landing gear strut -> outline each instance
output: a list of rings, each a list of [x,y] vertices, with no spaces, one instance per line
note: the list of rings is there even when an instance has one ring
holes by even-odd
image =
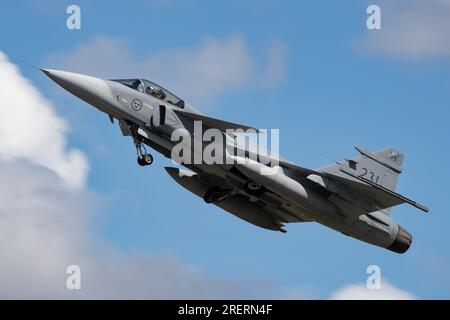
[[[218,187],[212,187],[205,193],[204,197],[204,201],[209,204],[212,203],[217,203],[222,201],[236,194],[236,190],[232,189],[233,190],[227,189],[222,189]]]
[[[206,192],[204,196],[204,200],[206,203],[210,203],[217,202],[222,193],[222,191],[221,189],[217,187],[213,187]]]
[[[134,143],[136,148],[137,156],[137,161],[140,166],[147,166],[152,164],[153,162],[153,156],[146,151],[145,147],[142,143],[142,141],[138,139],[134,139]]]

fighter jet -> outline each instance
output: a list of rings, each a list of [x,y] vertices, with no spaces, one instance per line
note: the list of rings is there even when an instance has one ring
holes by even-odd
[[[392,148],[372,152],[362,147],[356,147],[359,156],[339,161],[319,169],[308,169],[258,149],[249,149],[236,139],[238,130],[250,130],[254,128],[204,115],[176,95],[155,83],[145,79],[106,80],[86,75],[58,70],[40,69],[51,79],[67,91],[108,115],[111,122],[117,121],[124,136],[130,136],[136,148],[138,165],[145,166],[152,164],[153,156],[145,150],[147,146],[173,160],[174,149],[182,141],[200,136],[212,129],[219,133],[224,142],[223,155],[225,161],[183,161],[179,163],[187,169],[176,167],[165,167],[167,173],[179,184],[201,198],[207,203],[215,205],[252,224],[266,229],[285,232],[284,224],[298,222],[317,222],[353,238],[399,253],[405,253],[412,243],[412,235],[390,217],[390,207],[406,203],[428,213],[428,208],[396,192],[397,180],[402,171],[403,154]],[[206,150],[208,143],[202,139],[188,159],[192,160]],[[188,134],[177,140],[173,136],[181,130]],[[198,132],[197,123],[202,125]]]

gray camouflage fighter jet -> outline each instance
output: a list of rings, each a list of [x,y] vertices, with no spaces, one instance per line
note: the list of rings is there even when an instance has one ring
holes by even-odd
[[[178,142],[172,139],[176,129],[185,129],[192,139],[195,135],[195,122],[202,121],[201,135],[208,129],[217,129],[225,140],[224,155],[227,161],[215,163],[185,161],[181,164],[190,170],[184,170],[174,167],[165,167],[168,174],[178,183],[207,202],[213,204],[254,225],[271,230],[285,232],[283,223],[315,221],[359,240],[399,253],[405,253],[411,245],[412,235],[390,218],[389,213],[391,207],[404,203],[412,205],[423,211],[428,212],[426,207],[397,193],[395,189],[404,158],[403,154],[391,148],[376,152],[371,152],[361,147],[355,147],[360,155],[319,169],[304,168],[280,158],[275,159],[266,152],[250,150],[238,143],[235,135],[227,130],[248,130],[250,127],[205,116],[184,101],[160,86],[146,79],[107,80],[80,74],[56,70],[40,69],[50,78],[64,89],[107,114],[112,123],[116,119],[124,136],[130,136],[135,144],[138,156],[138,163],[143,166],[150,165],[154,158],[146,152],[145,144],[169,158]],[[207,145],[202,139],[200,151],[204,151]],[[270,174],[261,174],[265,169],[272,170]],[[230,153],[230,148],[237,152]]]

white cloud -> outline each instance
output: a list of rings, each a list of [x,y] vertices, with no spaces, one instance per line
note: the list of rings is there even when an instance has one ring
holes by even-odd
[[[283,80],[285,75],[285,71],[284,46],[283,42],[278,39],[273,41],[268,51],[268,63],[267,68],[266,75],[263,79],[269,84],[273,83],[277,83]]]
[[[276,41],[268,49],[269,62],[266,67],[258,67],[257,58],[253,56],[243,38],[239,35],[233,35],[225,39],[218,39],[211,37],[205,38],[198,47],[185,47],[160,50],[146,55],[136,55],[127,41],[120,39],[104,36],[100,36],[69,51],[52,54],[44,60],[50,66],[107,78],[142,77],[149,78],[161,84],[182,97],[188,97],[188,100],[203,101],[237,89],[245,85],[251,85],[265,83],[273,84],[279,82],[284,77],[284,65],[283,46],[280,40]]]
[[[382,29],[378,30],[367,31],[366,37],[358,42],[358,47],[362,47],[366,51],[394,57],[403,58],[410,60],[417,60],[437,58],[450,58],[450,0],[441,0],[419,1],[415,0],[413,1],[387,2],[385,1],[380,4],[381,9]]]
[[[17,67],[8,61],[6,56],[0,51],[0,100],[2,104],[0,108],[0,159],[8,160],[25,159],[55,171],[65,182],[69,187],[81,188],[85,185],[88,167],[88,163],[84,155],[80,150],[74,149],[67,150],[67,142],[64,136],[68,129],[64,120],[56,115],[49,101],[45,99],[29,80],[23,77]]]
[[[331,299],[336,300],[411,300],[417,298],[411,293],[397,288],[388,282],[383,280],[380,290],[376,289],[371,290],[367,288],[366,284],[354,284],[345,286],[339,289],[331,295]]]
[[[206,276],[195,269],[184,265],[172,257],[150,257],[125,255],[117,251],[102,239],[94,236],[90,230],[90,224],[97,211],[96,204],[102,200],[85,192],[70,193],[66,188],[61,188],[61,179],[51,171],[25,161],[21,162],[8,162],[0,160],[0,194],[2,198],[0,209],[0,298],[200,298],[219,298],[239,296],[245,288],[237,282],[221,280]],[[71,291],[66,289],[66,267],[75,263],[81,267],[82,291]]]
[[[300,297],[301,290],[292,292],[269,282],[244,279],[226,279],[205,274],[196,268],[184,264],[172,256],[150,256],[135,254],[125,254],[117,250],[103,238],[94,234],[91,225],[93,218],[100,212],[98,203],[102,203],[102,198],[88,190],[73,193],[66,188],[61,188],[62,179],[50,170],[26,161],[18,162],[4,161],[0,160],[0,193],[1,197],[0,218],[0,299],[47,299],[52,298],[65,299],[235,299],[276,298],[290,296]],[[66,285],[66,267],[74,264],[81,267],[81,290],[67,290]]]

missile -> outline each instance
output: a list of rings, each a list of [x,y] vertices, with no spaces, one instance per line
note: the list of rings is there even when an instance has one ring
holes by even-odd
[[[243,196],[238,194],[229,197],[219,202],[214,204],[219,207],[232,214],[250,223],[263,228],[276,231],[286,232],[283,228],[282,230],[283,225],[267,212],[259,207],[255,204],[250,202]],[[165,169],[170,176],[179,184],[193,193],[202,198],[211,187],[207,184],[201,181],[200,180],[198,175],[192,172],[172,167],[165,167]]]
[[[341,220],[345,217],[335,205],[325,198],[317,194],[297,181],[287,176],[281,167],[275,167],[271,168],[251,159],[245,158],[233,157],[237,164],[236,166],[241,172],[252,180],[262,185],[266,188],[284,197],[291,202],[315,214],[321,215],[328,219],[337,220]]]

